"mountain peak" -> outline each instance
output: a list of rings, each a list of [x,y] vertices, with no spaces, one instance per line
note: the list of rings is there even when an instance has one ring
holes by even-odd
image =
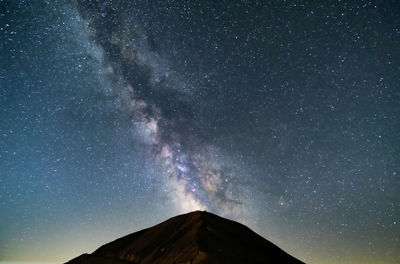
[[[273,244],[257,234],[247,227],[234,221],[226,219],[205,211],[196,211],[174,217],[153,227],[131,234],[104,245],[91,254],[85,254],[68,262],[68,264],[91,264],[138,263],[142,264],[153,263],[182,263],[186,264],[207,263],[303,263],[289,255]]]

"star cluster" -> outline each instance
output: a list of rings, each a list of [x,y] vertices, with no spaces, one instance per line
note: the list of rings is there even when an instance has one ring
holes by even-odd
[[[398,263],[400,259],[400,141],[400,63],[400,4],[396,1],[84,1],[0,1],[0,220],[0,260],[65,261],[118,237],[155,224],[179,213],[200,209],[240,221],[296,257],[308,263]]]

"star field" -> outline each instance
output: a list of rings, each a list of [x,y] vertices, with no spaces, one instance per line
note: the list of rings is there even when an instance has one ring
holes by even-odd
[[[0,220],[0,261],[66,261],[123,235],[151,226],[177,214],[200,209],[242,222],[295,257],[307,263],[398,263],[400,259],[400,103],[400,4],[394,1],[81,1],[0,1]]]

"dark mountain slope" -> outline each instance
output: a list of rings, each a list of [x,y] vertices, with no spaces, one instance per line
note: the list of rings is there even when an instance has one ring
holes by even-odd
[[[106,264],[139,263],[143,264],[152,263],[181,263],[185,264],[208,263],[302,263],[242,224],[205,212],[194,212],[174,217],[153,227],[123,237],[101,247],[91,254],[85,254],[68,262],[68,264],[94,264],[101,263]]]

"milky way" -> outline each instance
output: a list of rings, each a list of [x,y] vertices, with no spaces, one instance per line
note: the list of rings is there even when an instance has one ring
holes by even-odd
[[[184,78],[180,75],[179,70],[169,66],[169,61],[158,47],[164,44],[155,40],[159,32],[153,33],[150,28],[139,19],[133,4],[125,3],[101,3],[82,1],[79,5],[81,13],[89,28],[89,38],[99,48],[103,65],[107,70],[107,78],[112,79],[113,94],[120,102],[119,109],[132,118],[134,129],[142,136],[142,140],[148,145],[163,164],[168,184],[172,184],[174,200],[184,210],[218,210],[222,215],[239,218],[243,216],[240,195],[237,191],[232,195],[234,176],[231,170],[226,170],[217,162],[218,152],[214,146],[210,144],[204,135],[207,134],[200,120],[204,120],[200,108],[205,104],[197,104],[191,97],[197,88],[195,84],[185,83]]]
[[[0,260],[63,262],[121,236],[156,224],[174,215],[198,209],[205,210],[242,222],[286,251],[307,263],[398,263],[400,259],[400,169],[400,73],[400,1],[394,1],[125,1],[0,1]]]

